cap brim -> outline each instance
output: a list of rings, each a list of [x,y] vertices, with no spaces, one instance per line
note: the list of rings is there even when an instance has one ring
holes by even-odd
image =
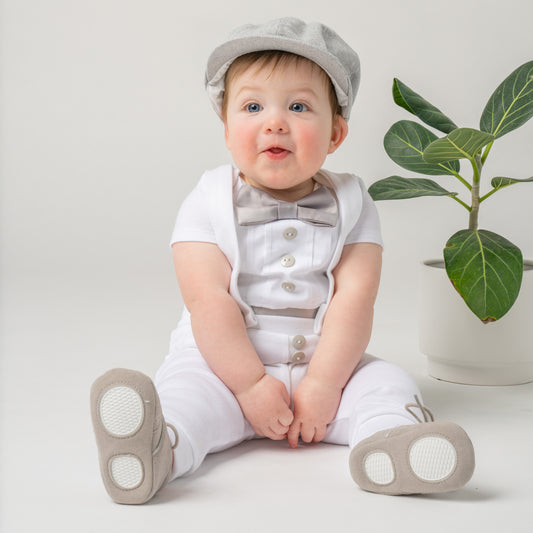
[[[348,118],[351,99],[348,74],[334,56],[328,52],[301,42],[281,37],[264,36],[260,37],[255,36],[239,38],[226,42],[215,49],[209,57],[206,72],[206,86],[216,111],[220,114],[217,103],[212,99],[218,99],[216,92],[221,90],[220,86],[229,67],[235,59],[245,54],[258,51],[277,50],[293,53],[304,57],[312,61],[321,67],[331,79],[336,91],[339,105],[343,111],[343,117]],[[357,87],[352,87],[353,92],[357,92]],[[359,71],[359,64],[354,66]]]

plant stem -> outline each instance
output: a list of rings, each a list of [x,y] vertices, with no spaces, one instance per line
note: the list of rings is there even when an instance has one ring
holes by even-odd
[[[496,192],[502,189],[513,185],[513,183],[509,183],[500,187],[495,187],[490,191],[482,197],[480,199],[480,203],[487,199],[491,196]]]
[[[469,219],[469,230],[476,230],[478,227],[479,202],[479,182],[474,183],[472,190],[472,202]]]
[[[479,201],[480,203],[487,199],[488,198],[493,194],[502,188],[504,188],[502,187],[500,188],[494,188],[482,197],[481,197]]]
[[[467,209],[470,212],[472,208],[463,201],[455,196],[450,195],[449,197],[457,202]]]
[[[491,149],[494,142],[495,141],[492,141],[486,146],[482,156],[481,159],[481,164],[482,166],[485,162],[489,154]]]
[[[474,158],[470,160],[473,168],[473,183],[471,191],[472,202],[471,207],[469,221],[469,230],[475,230],[478,228],[478,217],[479,213],[480,197],[479,193],[480,189],[480,183],[481,171],[483,163],[480,154],[477,154]]]
[[[452,171],[454,176],[470,190],[472,189],[471,185],[458,173]]]

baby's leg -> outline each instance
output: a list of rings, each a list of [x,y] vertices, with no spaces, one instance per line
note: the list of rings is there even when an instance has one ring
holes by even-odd
[[[352,377],[344,389],[342,399],[335,420],[329,425],[327,434],[324,440],[331,443],[348,445],[352,448],[361,441],[381,430],[417,423],[416,419],[405,409],[405,405],[413,402],[415,396],[421,397],[420,392],[415,382],[407,372],[398,366],[370,355],[365,354]]]
[[[237,401],[232,393],[212,371],[196,349],[189,348],[176,355],[169,355],[157,373],[155,383],[159,396],[165,420],[176,428],[179,436],[179,443],[174,452],[174,461],[171,479],[191,473],[199,467],[208,453],[218,452],[236,445],[245,440],[253,438],[254,432],[244,417]]]
[[[387,494],[407,494],[443,492],[460,488],[471,478],[474,468],[474,452],[470,439],[462,428],[450,422],[433,422],[433,416],[420,402],[420,394],[413,380],[405,371],[393,364],[366,355],[345,389],[336,419],[330,425],[325,440],[340,444],[348,444],[352,450],[350,456],[350,470],[354,479],[364,490]]]
[[[200,465],[207,454],[228,448],[254,436],[252,428],[245,419],[236,398],[214,374],[195,349],[185,348],[178,354],[168,355],[158,372],[155,385],[150,378],[139,372],[123,369],[111,370],[96,380],[91,390],[91,409],[103,480],[107,491],[115,502],[127,504],[142,504],[149,500],[170,480],[192,472]]]

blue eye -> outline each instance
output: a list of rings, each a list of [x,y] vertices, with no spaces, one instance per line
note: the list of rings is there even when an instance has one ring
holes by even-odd
[[[300,113],[308,110],[308,108],[305,104],[297,102],[298,103],[295,103],[290,106],[290,110],[295,112]]]
[[[251,113],[255,113],[259,112],[262,108],[260,104],[256,103],[251,103],[246,106],[246,110]]]

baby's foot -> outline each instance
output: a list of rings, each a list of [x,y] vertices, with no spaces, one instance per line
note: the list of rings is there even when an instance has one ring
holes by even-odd
[[[157,393],[151,379],[139,372],[122,369],[116,369],[108,372],[95,381],[91,390],[91,410],[94,430],[99,454],[101,474],[107,491],[115,502],[126,504],[141,504],[149,500],[170,478],[172,467],[172,450],[177,444],[177,432],[171,425],[176,437],[173,447],[170,442]]]
[[[353,448],[349,461],[351,474],[356,483],[363,489],[367,491],[391,495],[444,492],[459,489],[468,482],[473,473],[475,465],[474,449],[466,432],[459,426],[450,422],[420,422],[422,423],[399,427],[379,432],[364,440]],[[418,403],[424,412],[424,419],[429,411]]]

